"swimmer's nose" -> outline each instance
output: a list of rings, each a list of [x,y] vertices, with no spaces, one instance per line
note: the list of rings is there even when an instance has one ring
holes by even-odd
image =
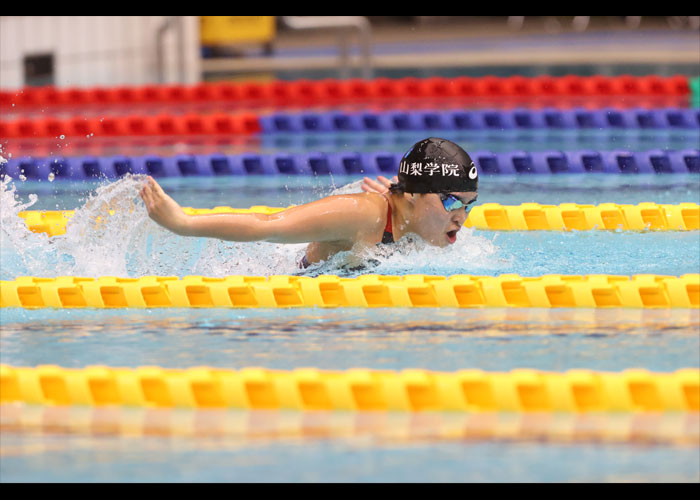
[[[452,220],[460,226],[464,225],[464,222],[465,224],[467,218],[467,214],[464,210],[460,209],[461,210],[455,210],[453,215]]]

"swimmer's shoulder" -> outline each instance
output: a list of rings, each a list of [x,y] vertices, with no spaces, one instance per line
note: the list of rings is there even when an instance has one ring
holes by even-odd
[[[365,192],[361,193],[354,193],[345,196],[350,196],[358,203],[358,209],[372,216],[381,215],[386,215],[388,206],[388,200],[384,195],[377,193],[372,193]]]
[[[347,206],[356,206],[359,210],[368,211],[386,211],[387,207],[387,198],[381,194],[364,192],[362,193],[350,193],[331,195],[318,201],[330,201],[334,203],[343,204]]]
[[[376,232],[382,230],[386,225],[388,202],[387,198],[381,194],[364,192],[362,193],[355,193],[336,195],[330,197],[345,205],[348,209],[352,210],[354,216],[362,220],[363,224],[368,232]]]

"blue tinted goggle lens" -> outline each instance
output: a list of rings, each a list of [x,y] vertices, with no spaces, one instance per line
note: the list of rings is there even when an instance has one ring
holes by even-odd
[[[460,200],[454,196],[450,195],[441,194],[440,196],[443,205],[446,211],[459,210],[457,209],[464,208],[466,213],[469,213],[473,205],[471,204],[465,204]]]

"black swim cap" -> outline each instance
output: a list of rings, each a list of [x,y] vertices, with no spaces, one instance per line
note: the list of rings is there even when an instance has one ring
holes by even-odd
[[[400,164],[397,187],[402,191],[408,193],[440,193],[477,191],[478,185],[478,174],[476,166],[468,154],[459,146],[451,141],[439,138],[428,138],[415,144],[403,157]]]

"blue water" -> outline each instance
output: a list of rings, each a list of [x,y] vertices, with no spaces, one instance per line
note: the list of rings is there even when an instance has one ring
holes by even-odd
[[[263,152],[299,152],[322,151],[326,152],[355,151],[362,152],[385,151],[403,153],[422,136],[442,137],[457,143],[467,151],[489,150],[496,152],[505,152],[517,150],[536,151],[554,150],[569,151],[588,149],[604,151],[617,150],[644,151],[653,149],[676,150],[688,148],[697,148],[700,143],[700,133],[696,130],[650,129],[584,129],[562,130],[552,128],[527,130],[427,130],[423,132],[409,131],[326,133],[294,133],[264,134],[248,143],[248,149]]]
[[[698,418],[667,424],[651,422],[651,438],[642,439],[640,422],[623,418],[623,424],[604,421],[592,429],[588,423],[567,422],[558,429],[580,430],[579,442],[539,428],[546,436],[517,432],[529,422],[516,415],[435,417],[448,420],[431,423],[430,415],[313,415],[289,416],[287,412],[230,412],[220,417],[214,429],[194,411],[184,416],[117,413],[115,425],[101,424],[102,419],[77,415],[56,424],[50,415],[31,410],[23,432],[3,430],[0,475],[3,481],[168,482],[244,481],[263,482],[562,482],[591,481],[697,482],[700,478],[696,441],[676,443],[654,433],[671,428],[699,435]],[[409,368],[449,371],[467,367],[498,371],[524,367],[557,371],[578,368],[613,371],[634,367],[667,372],[681,367],[700,366],[699,311],[455,310],[228,310],[60,311],[3,310],[0,356],[2,363],[24,366],[47,364],[79,368],[87,365],[188,367],[209,366],[233,369],[254,366],[287,370],[302,367],[345,369],[356,367],[399,370]],[[493,440],[468,430],[477,421],[496,419],[506,438]],[[637,428],[636,439],[611,443],[600,440],[617,434],[613,429]]]
[[[326,369],[369,368],[399,370],[407,368],[447,371],[474,368],[497,372],[520,368],[561,371],[575,368],[608,371],[636,368],[665,372],[700,365],[700,312],[691,310],[383,309],[299,309],[264,310],[77,310],[0,309],[0,362],[15,366],[55,365],[78,368],[90,365],[188,367],[209,366],[233,369],[254,366],[289,370],[302,367]],[[319,481],[506,481],[700,481],[697,439],[689,445],[658,436],[649,443],[623,439],[613,445],[593,436],[574,443],[553,435],[544,440],[528,433],[500,441],[418,434],[398,439],[394,429],[365,433],[310,430],[300,435],[269,434],[208,436],[100,434],[98,427],[62,433],[49,425],[40,432],[2,429],[0,481]],[[15,182],[3,187],[0,279],[33,276],[292,274],[305,245],[239,244],[175,237],[150,222],[136,194],[137,180],[127,179],[111,183]],[[441,251],[406,242],[392,255],[375,255],[379,266],[362,272],[397,275],[410,273],[538,276],[544,274],[679,274],[700,272],[700,232],[518,232],[462,231],[454,247]],[[700,202],[700,178],[696,175],[602,175],[485,177],[480,186],[479,202],[519,203],[661,203]],[[244,208],[254,205],[284,206],[312,201],[358,179],[351,177],[297,178],[221,177],[164,179],[161,185],[183,206],[206,208],[221,205]],[[78,209],[77,222],[66,236],[51,239],[25,230],[15,212],[35,200],[28,209]],[[304,271],[307,275],[343,273],[342,258]],[[94,229],[87,221],[107,207],[118,212],[103,229]],[[252,429],[264,428],[267,416],[226,414],[228,419],[247,418]],[[690,420],[691,434],[697,436],[698,420]]]
[[[347,438],[229,439],[219,437],[193,439],[152,436],[131,437],[12,434],[6,433],[3,437],[3,446],[7,451],[0,466],[3,480],[23,482],[214,482],[556,482],[697,482],[699,465],[697,447],[669,447],[648,445],[586,444],[441,441],[396,442],[365,436]]]
[[[179,237],[160,228],[148,218],[138,194],[139,179],[126,179],[111,182],[93,183],[14,181],[5,187],[1,278],[10,280],[18,276],[88,276],[203,275],[207,276],[297,274],[312,276],[320,274],[354,275],[372,273],[376,274],[491,275],[514,273],[526,276],[549,274],[651,274],[678,275],[700,271],[700,235],[697,231],[643,232],[617,232],[593,230],[582,232],[539,231],[501,232],[474,230],[460,231],[456,244],[446,249],[429,248],[420,242],[401,241],[391,253],[385,249],[370,249],[367,256],[379,264],[349,274],[345,267],[348,254],[341,254],[327,262],[300,272],[297,265],[306,245],[225,242],[208,239]],[[643,202],[670,203],[700,202],[700,179],[696,174],[678,175],[587,175],[494,177],[483,180],[478,201],[515,205],[529,201],[547,204],[612,202],[632,204]],[[164,178],[161,184],[183,207],[208,208],[221,205],[243,208],[258,204],[281,207],[313,201],[359,179],[355,177],[248,177]],[[30,233],[14,214],[32,198],[37,201],[28,208],[34,210],[79,209],[67,234],[50,239],[44,235]],[[89,222],[106,207],[118,208],[105,227],[96,228]]]
[[[603,203],[636,204],[642,202],[673,204],[684,202],[700,203],[700,176],[696,174],[639,174],[619,175],[589,173],[585,174],[540,175],[511,175],[483,176],[479,188],[479,203],[499,203],[505,205],[516,205],[524,203],[557,204],[565,203],[596,204]],[[269,176],[175,177],[158,179],[161,185],[180,205],[198,208],[210,208],[216,206],[227,206],[242,208],[259,205],[283,207],[310,202],[330,194],[332,190],[360,180],[361,176],[282,176]],[[20,181],[15,179],[16,195],[26,201],[29,194],[37,194],[38,198],[30,210],[73,210],[82,206],[86,200],[99,186],[106,185],[108,181],[87,181],[81,182],[56,180],[52,182],[32,180]]]
[[[697,149],[700,144],[700,131],[691,129],[564,129],[551,128],[545,129],[511,130],[455,130],[335,132],[305,133],[279,133],[232,137],[185,136],[147,140],[136,138],[103,138],[97,137],[56,139],[26,138],[13,140],[4,145],[5,156],[11,153],[14,158],[26,156],[42,157],[57,156],[121,156],[191,154],[236,154],[251,153],[268,154],[279,153],[288,154],[318,152],[329,153],[381,152],[404,153],[411,145],[427,136],[442,137],[456,142],[469,152],[477,151],[509,152],[518,150],[531,151],[571,151],[584,150],[605,151],[620,150],[640,152],[656,149],[669,150]],[[494,103],[475,103],[465,107],[495,107]]]
[[[441,309],[357,309],[205,310],[174,309],[129,310],[26,310],[18,308],[3,310],[0,356],[2,363],[17,366],[48,364],[77,368],[97,364],[109,366],[162,366],[172,368],[203,366],[237,369],[253,366],[287,370],[302,367],[314,367],[325,370],[360,368],[396,370],[419,368],[435,371],[457,371],[466,367],[492,371],[508,371],[519,368],[553,371],[564,371],[577,368],[604,371],[638,368],[667,372],[683,367],[700,367],[700,313],[687,310],[559,310],[495,309],[473,310]]]

